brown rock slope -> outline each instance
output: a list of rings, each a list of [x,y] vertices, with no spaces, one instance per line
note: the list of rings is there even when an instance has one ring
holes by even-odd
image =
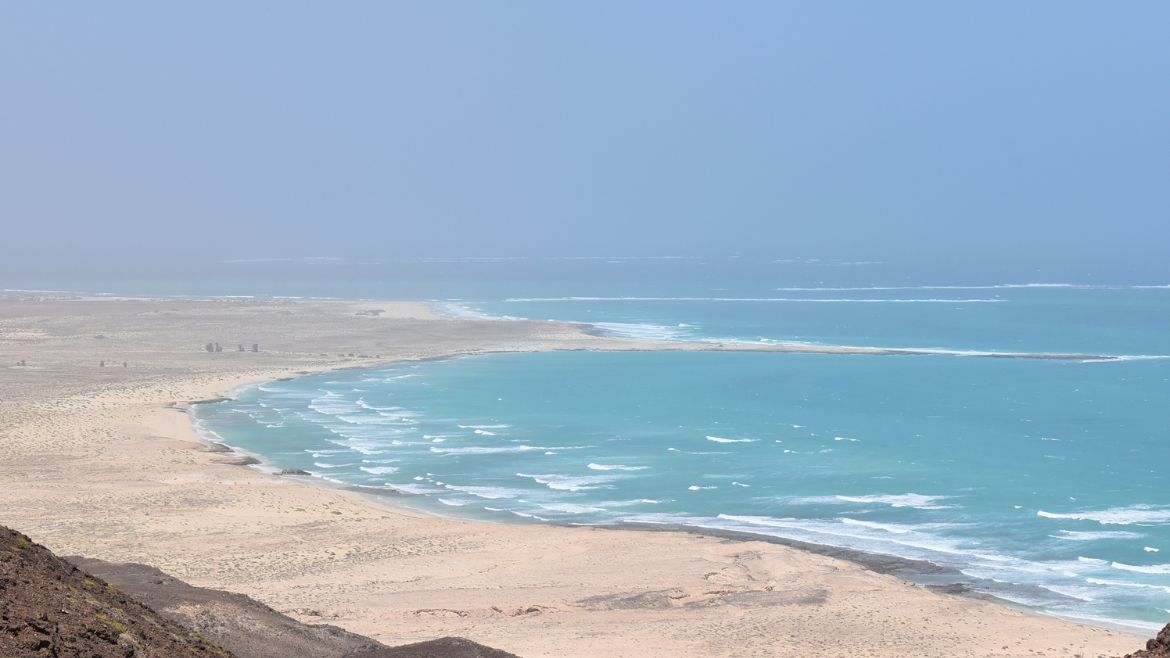
[[[98,578],[90,576],[19,533],[0,526],[0,656],[16,658],[48,656],[64,658],[225,658],[232,655],[175,623],[167,620]]]
[[[364,636],[353,634],[334,626],[304,624],[244,595],[192,586],[152,567],[139,564],[116,564],[94,559],[70,557],[70,561],[87,571],[98,575],[152,608],[168,619],[191,629],[242,658],[286,658],[292,656],[319,658],[517,658],[513,655],[460,638],[446,638],[390,648]]]
[[[1170,624],[1167,624],[1154,639],[1149,640],[1146,649],[1131,654],[1127,654],[1124,658],[1170,658]]]
[[[84,558],[61,559],[20,533],[0,526],[0,658],[289,658],[518,658],[512,654],[487,647],[465,639],[450,637],[393,648],[333,626],[303,624],[244,595],[191,586],[152,567],[139,564],[116,564]]]

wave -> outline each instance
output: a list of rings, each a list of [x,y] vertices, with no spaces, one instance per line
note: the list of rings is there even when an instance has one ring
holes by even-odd
[[[450,302],[433,302],[432,307],[437,314],[456,319],[485,320],[498,321],[520,321],[525,319],[523,318],[506,315],[493,315],[463,304]]]
[[[388,489],[402,493],[414,495],[424,495],[441,493],[445,490],[429,486],[418,484],[406,484],[386,483],[380,488]]]
[[[716,345],[764,346],[782,351],[834,354],[846,353],[857,354],[889,354],[926,356],[930,355],[968,357],[1028,359],[1049,359],[1079,361],[1085,363],[1154,360],[1170,359],[1170,355],[1140,355],[1092,354],[1057,352],[1016,352],[929,347],[896,347],[876,345],[851,345],[762,338],[754,339],[720,336],[703,336],[673,330],[663,325],[591,322],[589,326],[605,329],[605,333],[615,337],[676,342],[685,341]]]
[[[915,527],[901,524],[881,523],[854,519],[845,517],[839,519],[844,525],[852,525],[877,530],[894,534],[908,534],[915,531]]]
[[[591,448],[595,446],[557,446],[545,447],[522,444],[514,446],[475,446],[456,448],[429,447],[430,452],[437,454],[451,454],[455,455],[466,454],[496,454],[517,453],[535,451],[576,450]]]
[[[1075,354],[1051,352],[1013,352],[943,348],[864,346],[827,344],[765,338],[754,339],[698,335],[693,324],[680,323],[673,325],[649,323],[566,320],[565,322],[585,324],[608,336],[627,339],[670,342],[689,341],[717,344],[760,345],[796,348],[809,351],[877,352],[894,354],[1078,360],[1084,363],[1170,359],[1170,355],[1121,355]],[[959,304],[1000,303],[1010,301],[1002,298],[850,298],[824,297],[706,297],[567,296],[563,297],[511,297],[503,301],[513,303],[558,302],[691,302],[830,303]],[[1159,288],[1163,286],[1100,286],[1059,283],[1024,283],[981,286],[896,286],[801,288],[777,288],[790,291],[921,290],[982,290],[1024,288]],[[465,311],[479,319],[524,320],[520,317],[491,315],[470,309]]]
[[[1116,562],[1112,562],[1110,567],[1119,570],[1137,573],[1159,575],[1163,575],[1170,574],[1170,564],[1146,565],[1132,565]]]
[[[403,411],[403,407],[395,406],[382,407],[371,405],[361,398],[356,401],[356,405],[360,408],[377,412],[398,411]],[[407,414],[399,414],[403,416]]]
[[[447,448],[431,447],[429,451],[436,454],[453,455],[494,454],[517,453],[526,452],[536,450],[547,450],[547,448],[529,446],[527,445],[519,445],[515,446],[475,446],[456,448]]]
[[[1125,507],[1118,507],[1101,510],[1091,510],[1067,513],[1053,513],[1042,510],[1036,511],[1039,517],[1057,520],[1075,520],[1090,521],[1105,525],[1164,525],[1170,523],[1170,508],[1147,505],[1142,504]]]
[[[855,496],[837,495],[833,497],[837,500],[851,503],[866,504],[884,504],[896,508],[908,507],[916,509],[927,510],[949,509],[954,506],[936,504],[940,501],[950,498],[950,496],[934,495],[925,495],[913,493],[895,495],[871,495]]]
[[[343,422],[354,425],[378,425],[387,426],[414,425],[418,422],[401,416],[388,417],[381,415],[377,416],[347,415],[336,415],[335,417]],[[413,430],[399,430],[399,433],[404,433]],[[394,430],[385,430],[391,432]]]
[[[574,296],[570,297],[553,297],[507,298],[505,302],[516,303],[559,302],[730,302],[785,303],[1001,303],[1008,300],[993,298],[955,299],[921,298],[819,298],[781,297],[607,297]]]
[[[1049,535],[1050,537],[1063,540],[1074,541],[1091,541],[1115,539],[1136,539],[1144,537],[1142,534],[1128,531],[1078,531],[1060,530],[1058,535]]]
[[[860,522],[847,523],[822,520],[719,514],[714,521],[729,521],[738,525],[730,528],[779,536],[821,544],[865,550],[915,559],[934,557],[936,561],[942,556],[958,557],[964,560],[978,560],[992,564],[1008,562],[1012,559],[998,554],[964,548],[956,541],[919,532],[917,528],[890,525],[907,531],[898,533],[883,529],[876,534],[865,531],[874,529]],[[915,549],[908,552],[900,549]]]
[[[481,498],[494,500],[499,499],[513,499],[530,493],[523,490],[503,487],[481,486],[467,486],[446,484],[445,487],[451,490],[472,495]]]
[[[846,287],[781,287],[773,289],[779,292],[836,292],[859,291],[906,291],[921,290],[926,291],[949,290],[986,290],[1009,289],[1060,289],[1083,290],[1130,290],[1153,289],[1168,289],[1170,285],[1143,285],[1097,284],[1050,283],[1010,283],[1006,284],[974,285],[934,285],[912,286],[868,286]]]
[[[686,330],[693,325],[678,325],[674,326],[645,323],[599,322],[590,322],[590,326],[608,335],[615,337],[639,340],[682,340],[688,338],[691,334]]]
[[[719,443],[750,443],[758,441],[752,438],[732,439],[709,435],[705,437],[708,441]]]
[[[543,509],[551,511],[573,514],[598,513],[607,511],[603,508],[585,505],[580,505],[565,503],[557,503],[553,504],[540,504],[539,506]]]
[[[1086,578],[1086,582],[1093,584],[1120,587],[1146,589],[1150,589],[1170,593],[1170,586],[1159,585],[1126,581],[1119,581],[1110,579],[1090,578]]]
[[[358,469],[367,473],[375,475],[381,475],[394,473],[400,470],[396,467],[387,466],[373,467],[367,467],[363,466]]]
[[[516,473],[516,477],[529,478],[554,490],[575,492],[599,489],[609,489],[613,488],[611,483],[624,477],[619,475],[606,475],[572,476],[557,474],[541,474],[537,475],[521,473]]]
[[[607,471],[615,470],[618,471],[633,471],[644,470],[650,467],[642,466],[610,465],[593,463],[589,463],[587,467],[592,470]]]

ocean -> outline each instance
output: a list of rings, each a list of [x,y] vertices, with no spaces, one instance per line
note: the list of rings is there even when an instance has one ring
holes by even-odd
[[[300,468],[331,482],[393,496],[394,502],[441,515],[494,522],[608,525],[653,524],[746,532],[929,562],[942,567],[940,578],[1050,614],[1147,631],[1170,619],[1170,424],[1170,288],[1165,281],[1099,277],[1082,280],[903,271],[864,261],[597,258],[593,259],[437,259],[405,265],[313,264],[324,276],[244,277],[184,285],[108,283],[103,292],[122,294],[233,295],[424,299],[451,316],[584,322],[607,334],[658,340],[913,348],[930,354],[894,356],[736,352],[546,353],[479,356],[313,375],[246,388],[230,401],[197,407],[196,424],[208,436],[264,458],[267,468]],[[997,353],[1081,354],[1081,360],[983,358]]]

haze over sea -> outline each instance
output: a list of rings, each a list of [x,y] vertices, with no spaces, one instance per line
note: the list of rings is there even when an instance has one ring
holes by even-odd
[[[438,311],[459,317],[550,319],[589,323],[605,334],[664,340],[894,347],[936,350],[938,355],[886,356],[738,352],[550,353],[494,355],[321,374],[247,388],[234,401],[198,407],[197,423],[207,435],[263,457],[268,468],[301,468],[321,478],[395,496],[394,501],[437,514],[495,522],[601,524],[653,523],[740,531],[928,561],[947,571],[917,576],[929,582],[957,583],[1053,614],[1152,630],[1170,614],[1170,499],[1164,466],[1170,458],[1165,409],[1170,408],[1170,289],[1166,281],[1117,277],[1090,279],[952,277],[945,279],[868,260],[689,258],[435,259],[363,264],[329,260],[226,263],[220,279],[191,284],[166,281],[56,282],[57,289],[108,294],[306,296],[431,300]],[[997,352],[1123,357],[1115,360],[975,358]],[[9,289],[35,286],[5,281]]]

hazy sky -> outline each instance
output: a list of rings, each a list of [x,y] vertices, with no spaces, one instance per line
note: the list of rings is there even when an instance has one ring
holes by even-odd
[[[94,263],[294,256],[731,253],[852,258],[1025,258],[1158,261],[1170,244],[1170,10],[1168,2],[654,2],[428,2],[390,2],[7,2],[0,5],[0,235],[6,269],[53,267],[72,258]]]

